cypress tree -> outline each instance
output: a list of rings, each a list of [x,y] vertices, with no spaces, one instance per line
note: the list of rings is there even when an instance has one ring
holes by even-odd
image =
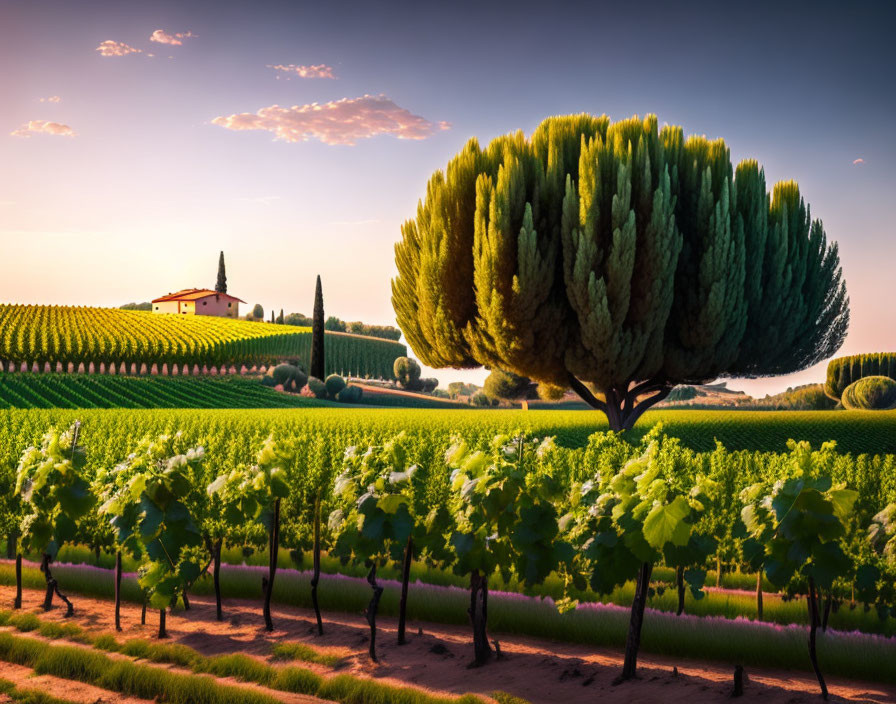
[[[277,323],[282,325],[283,324],[284,324],[285,317],[284,319],[284,312],[282,308],[277,319]]]
[[[215,291],[218,293],[227,293],[227,284],[225,264],[223,251],[221,251],[219,257],[217,280]]]
[[[829,357],[841,346],[849,323],[848,301],[836,244],[828,243],[821,221],[813,220],[795,182],[778,183],[768,194],[762,168],[753,160],[733,168],[725,141],[684,136],[681,127],[659,127],[655,115],[612,123],[606,116],[577,115],[547,119],[528,140],[521,132],[496,138],[485,149],[473,138],[449,164],[432,176],[414,218],[404,223],[395,253],[398,276],[392,281],[392,300],[398,323],[416,357],[431,367],[500,369],[548,385],[574,389],[589,405],[606,413],[612,430],[630,429],[646,409],[665,398],[677,384],[703,383],[725,376],[757,377],[796,372]]]
[[[270,323],[274,324],[276,322],[275,319],[275,313],[273,309],[272,308],[271,313]]]
[[[324,322],[325,324],[321,280],[319,275],[317,276],[312,321],[312,341],[310,367],[311,376],[323,380],[325,376]]]

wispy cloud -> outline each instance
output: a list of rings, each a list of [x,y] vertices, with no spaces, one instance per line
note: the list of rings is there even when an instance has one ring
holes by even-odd
[[[162,29],[156,29],[150,37],[150,41],[158,43],[178,46],[182,45],[184,39],[196,37],[191,31],[175,33],[171,34],[166,32]]]
[[[55,95],[45,98],[40,98],[38,102],[45,103],[60,103],[62,100],[60,96]]]
[[[45,120],[32,120],[10,133],[13,136],[26,138],[36,134],[46,134],[55,136],[74,137],[75,133],[69,125]]]
[[[125,43],[111,40],[105,40],[95,49],[104,57],[119,57],[134,53],[143,53],[140,49],[130,46]]]
[[[346,98],[321,104],[314,103],[286,108],[275,105],[263,108],[256,113],[241,113],[213,118],[211,123],[232,130],[265,130],[273,133],[277,139],[289,142],[301,142],[316,139],[325,144],[354,145],[357,140],[387,134],[402,139],[423,140],[438,130],[450,129],[450,125],[446,122],[434,123],[399,106],[384,95],[376,96],[367,95],[357,98]]]
[[[277,71],[289,78],[295,77],[308,78],[335,79],[332,67],[325,64],[311,65],[299,65],[291,64],[287,65],[280,64],[276,65],[267,65],[267,67]]]
[[[857,165],[864,164],[865,160],[862,158],[856,158],[853,162],[852,161],[853,165]]]

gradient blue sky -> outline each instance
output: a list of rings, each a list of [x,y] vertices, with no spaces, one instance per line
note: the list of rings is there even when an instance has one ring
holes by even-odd
[[[516,3],[93,2],[0,1],[0,248],[0,301],[108,305],[152,298],[182,287],[213,285],[218,249],[226,252],[230,291],[252,303],[310,313],[315,273],[323,277],[327,314],[394,325],[389,282],[394,273],[393,248],[402,221],[412,215],[429,176],[475,135],[482,141],[519,128],[528,133],[547,115],[586,111],[618,118],[650,112],[690,133],[725,137],[735,160],[754,156],[764,165],[769,182],[794,178],[832,239],[838,240],[852,304],[852,326],[842,353],[896,349],[893,266],[896,256],[892,209],[896,196],[893,75],[896,64],[893,3],[639,3]],[[386,95],[395,114],[416,116],[416,139],[397,139],[393,133],[358,138],[353,145],[277,140],[271,131],[235,131],[213,123],[213,119],[273,107]],[[824,376],[817,368],[792,377],[730,384],[760,395]],[[292,77],[267,65],[329,65],[336,79]],[[38,120],[69,126],[76,136],[13,133]],[[123,42],[141,52],[106,58],[95,49],[104,41]],[[149,41],[156,30],[195,34],[176,46]],[[440,380],[481,379],[483,374],[438,371]]]

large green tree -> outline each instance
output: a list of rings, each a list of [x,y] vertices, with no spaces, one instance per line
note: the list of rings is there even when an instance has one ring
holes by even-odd
[[[679,383],[703,383],[722,376],[758,377],[797,371],[830,356],[840,347],[848,325],[848,301],[836,244],[828,244],[821,222],[812,218],[795,182],[778,183],[769,195],[759,163],[748,159],[733,168],[725,141],[683,136],[681,127],[658,127],[655,115],[612,123],[606,116],[577,115],[545,119],[528,141],[521,132],[496,138],[483,150],[475,139],[430,179],[415,218],[404,223],[396,251],[397,277],[392,281],[393,303],[399,325],[417,357],[430,367],[496,367],[543,383],[575,389],[590,405],[605,412],[613,429],[626,429]]]

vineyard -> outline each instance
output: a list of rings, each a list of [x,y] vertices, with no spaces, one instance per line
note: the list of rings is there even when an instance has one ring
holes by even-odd
[[[312,332],[307,328],[233,320],[209,316],[156,315],[146,312],[84,307],[21,305],[0,305],[0,363],[17,371],[22,367],[54,370],[103,365],[132,373],[145,372],[154,364],[160,369],[164,365],[198,373],[201,368],[228,366],[262,366],[285,357],[297,357],[309,364]],[[326,372],[363,377],[391,378],[394,359],[406,355],[406,346],[394,341],[342,333],[326,332]]]
[[[97,408],[231,408],[293,408],[327,404],[322,401],[310,400],[295,394],[284,394],[262,385],[255,380],[236,377],[186,377],[178,378],[154,376],[140,377],[70,374],[0,374],[0,408],[82,409]]]
[[[896,622],[896,454],[850,454],[829,443],[788,442],[779,452],[740,450],[717,442],[709,452],[690,448],[657,425],[638,437],[590,431],[579,413],[356,411],[321,410],[283,414],[267,411],[3,411],[0,415],[0,529],[15,552],[39,558],[49,607],[57,596],[76,617],[79,607],[70,569],[54,569],[61,547],[85,546],[96,553],[116,553],[115,620],[122,609],[122,561],[140,570],[128,583],[128,598],[156,611],[159,635],[165,637],[167,612],[193,594],[215,594],[216,621],[225,622],[234,596],[259,599],[255,618],[273,633],[278,627],[277,603],[295,591],[296,572],[281,574],[283,550],[296,567],[311,565],[306,602],[314,611],[319,635],[331,628],[326,610],[352,611],[364,599],[369,657],[377,661],[380,602],[398,617],[397,642],[406,640],[407,603],[414,603],[414,616],[457,623],[470,613],[471,658],[480,665],[500,655],[490,639],[489,594],[493,588],[551,597],[552,603],[517,601],[514,608],[541,613],[499,623],[581,642],[583,619],[601,619],[595,601],[630,604],[630,616],[607,612],[612,629],[585,641],[619,644],[629,618],[622,679],[635,676],[639,650],[644,647],[767,665],[770,657],[813,669],[824,692],[823,670],[892,680],[888,668],[868,669],[891,646],[868,640],[860,656],[845,629],[894,634]],[[776,629],[754,630],[746,641],[733,637],[740,625],[714,625],[694,615],[795,621],[810,630],[809,653],[800,661]],[[712,573],[754,582],[753,592],[734,613],[705,588]],[[410,578],[421,566],[437,584],[466,585],[466,607],[441,599]],[[344,587],[322,577],[321,563],[352,575],[367,574],[366,587]],[[679,636],[672,620],[660,642],[649,623],[664,620],[646,606],[690,618]],[[226,568],[224,557],[242,551],[267,564],[251,570]],[[654,415],[683,422],[685,411]],[[712,639],[729,632],[724,648]]]

